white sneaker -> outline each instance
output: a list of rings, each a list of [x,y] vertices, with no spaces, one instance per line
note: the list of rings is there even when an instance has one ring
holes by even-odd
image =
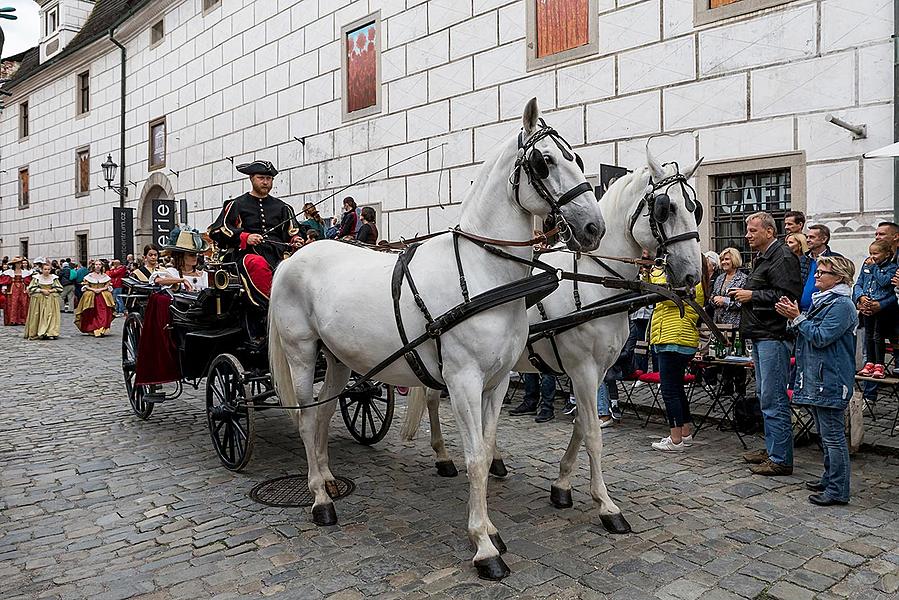
[[[693,440],[693,435],[688,435],[690,436],[682,436],[682,443],[686,446],[688,446],[692,444]]]
[[[600,419],[600,428],[608,428],[614,426],[614,419],[610,418],[606,420],[604,420]]]
[[[651,443],[653,448],[661,451],[670,452],[677,452],[685,450],[685,445],[682,443],[678,444],[674,444],[670,436],[669,437],[663,438],[658,442]]]

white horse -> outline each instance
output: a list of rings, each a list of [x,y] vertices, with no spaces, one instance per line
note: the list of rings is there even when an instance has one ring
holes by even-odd
[[[344,389],[352,371],[366,373],[403,346],[396,324],[391,282],[398,256],[336,242],[319,242],[301,250],[280,265],[274,277],[269,313],[269,351],[271,374],[282,405],[305,407],[294,411],[306,452],[309,490],[314,494],[313,521],[320,526],[336,524],[336,512],[326,487],[334,482],[328,459],[328,427],[335,408],[334,400],[312,407],[314,364],[321,347],[327,360],[327,371],[320,398],[328,400]],[[510,573],[497,548],[503,544],[487,513],[486,486],[499,413],[508,385],[508,373],[525,344],[527,329],[526,301],[521,298],[474,315],[441,335],[442,368],[438,368],[438,347],[432,338],[418,348],[424,367],[448,388],[462,437],[470,485],[468,535],[477,548],[473,561],[482,578],[499,579]],[[567,229],[573,247],[595,250],[605,230],[599,205],[579,166],[580,160],[563,140],[540,121],[535,98],[524,107],[522,134],[502,146],[484,165],[461,206],[460,229],[494,239],[525,241],[533,236],[533,216],[543,217],[552,212]],[[409,267],[421,299],[435,318],[463,301],[452,233],[428,240],[419,246]],[[458,239],[458,250],[470,297],[530,276],[530,266],[492,254],[467,239]],[[398,306],[409,340],[424,332],[427,324],[413,298],[408,279],[404,277]],[[375,374],[380,381],[403,386],[423,385],[405,359],[399,358]],[[521,259],[533,258],[530,244],[503,249]]]
[[[608,230],[599,247],[600,254],[639,257],[643,248],[656,252],[661,245],[667,254],[668,279],[674,285],[692,287],[700,278],[701,258],[697,227],[701,209],[695,199],[686,197],[686,182],[694,173],[702,158],[680,174],[675,164],[660,165],[647,149],[647,167],[626,175],[614,182],[600,202]],[[595,401],[598,385],[619,354],[628,336],[628,314],[622,312],[588,321],[555,336],[558,359],[547,338],[534,343],[534,351],[555,371],[568,373],[578,403],[578,413],[567,450],[562,458],[559,476],[551,486],[551,502],[560,509],[572,506],[570,478],[581,442],[585,441],[590,464],[590,493],[598,505],[603,526],[611,533],[628,533],[631,528],[609,495],[601,471],[602,438]],[[456,470],[445,448],[438,415],[439,393],[416,388],[409,395],[407,415],[401,434],[404,439],[413,440],[425,406],[430,414],[431,444],[437,455],[437,471],[443,476],[455,476]],[[565,281],[542,302],[548,318],[564,316],[576,310],[573,282]],[[578,289],[582,306],[613,296],[621,291],[581,282]],[[613,275],[589,256],[581,255],[577,264],[578,273],[601,276]],[[540,258],[557,269],[572,271],[573,255],[555,251]],[[607,261],[608,265],[625,278],[636,279],[636,266]],[[524,351],[514,368],[518,372],[537,372]],[[490,472],[501,477],[506,473],[500,454],[495,450]],[[529,310],[529,323],[538,323],[542,319],[536,307]]]

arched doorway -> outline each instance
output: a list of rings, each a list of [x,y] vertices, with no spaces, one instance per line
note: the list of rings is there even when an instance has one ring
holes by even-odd
[[[170,181],[165,175],[159,172],[154,172],[148,178],[144,184],[138,206],[138,212],[137,227],[135,233],[136,242],[135,251],[138,254],[142,253],[144,246],[152,241],[152,205],[154,200],[163,199],[174,199],[175,195]]]

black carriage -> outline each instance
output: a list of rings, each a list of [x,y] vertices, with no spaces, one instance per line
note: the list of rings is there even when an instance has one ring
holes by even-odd
[[[156,404],[177,398],[186,384],[198,389],[205,379],[207,423],[215,450],[222,464],[229,470],[238,471],[250,461],[254,444],[256,411],[281,408],[268,368],[267,344],[255,343],[249,335],[247,320],[250,316],[246,296],[233,263],[220,263],[210,271],[210,287],[198,292],[174,292],[131,278],[123,280],[129,312],[124,324],[122,343],[122,365],[126,389],[132,410],[137,417],[144,420],[149,418]],[[339,398],[341,416],[352,436],[362,444],[371,445],[383,439],[389,429],[393,416],[395,396],[393,386],[374,381],[361,381],[355,375]],[[152,294],[168,294],[170,298],[168,325],[182,379],[170,384],[138,385],[136,381],[141,335],[143,331],[145,312]],[[320,354],[316,369],[316,382],[324,376],[324,358]]]

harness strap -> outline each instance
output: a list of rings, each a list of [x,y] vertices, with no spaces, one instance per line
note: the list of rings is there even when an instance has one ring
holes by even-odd
[[[434,389],[446,389],[444,384],[437,380],[428,370],[415,347],[410,344],[402,320],[400,301],[403,279],[405,278],[408,282],[417,306],[422,312],[429,325],[434,321],[421,298],[409,271],[408,266],[420,244],[414,244],[398,255],[391,282],[391,290],[397,329],[403,346],[402,353],[410,368],[423,384]],[[442,371],[442,359],[440,345],[438,339],[438,368]]]
[[[573,294],[575,305],[576,310],[581,310],[581,300],[578,287],[578,278],[576,277],[573,280]],[[578,262],[579,258],[577,254],[572,254],[573,262],[573,272],[575,276],[579,275],[578,274]]]
[[[454,231],[453,238],[454,253],[459,274],[460,289],[465,302],[469,302],[470,299],[461,259],[459,247],[459,235]]]
[[[540,369],[540,367],[532,358],[533,355],[538,358],[540,363],[547,369],[549,373],[558,376],[565,373],[564,365],[560,356],[554,335],[548,337],[554,357],[559,365],[559,371],[557,372],[549,367],[548,363],[533,350],[530,340],[528,345],[529,353],[529,359],[536,368]],[[548,320],[548,316],[542,303],[538,302],[536,306],[544,322]]]

